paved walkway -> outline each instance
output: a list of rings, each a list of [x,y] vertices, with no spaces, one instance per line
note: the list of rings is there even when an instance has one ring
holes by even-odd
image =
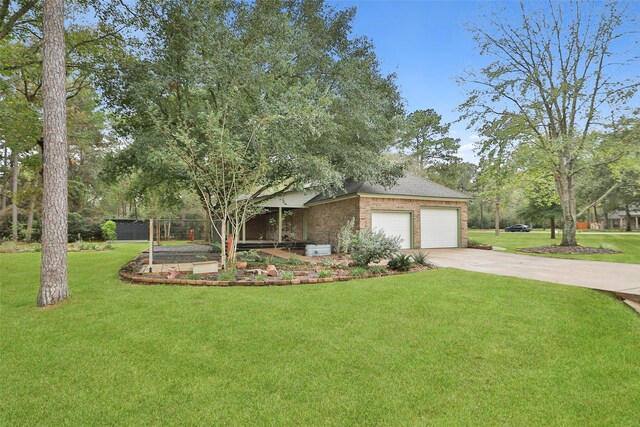
[[[449,267],[472,271],[544,281],[567,285],[583,287],[640,296],[640,265],[619,263],[555,258],[525,255],[473,249],[428,249],[428,253],[430,261],[441,267]]]
[[[297,259],[301,261],[318,261],[320,258],[308,257],[291,252],[283,249],[277,248],[261,248],[257,250],[259,251],[279,258],[287,258],[285,259],[293,258]]]

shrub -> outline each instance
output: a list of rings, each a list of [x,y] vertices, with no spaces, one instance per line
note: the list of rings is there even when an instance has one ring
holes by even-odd
[[[187,279],[192,280],[200,280],[201,277],[200,274],[188,274],[186,277]]]
[[[418,265],[423,266],[428,265],[428,261],[427,254],[421,251],[418,252],[412,255],[413,261]]]
[[[114,221],[108,220],[101,227],[103,238],[108,241],[116,240],[117,237],[116,232],[116,224]]]
[[[285,280],[291,280],[295,278],[295,276],[293,272],[289,271],[282,271],[281,276],[282,279]]]
[[[262,274],[258,274],[257,276],[256,274],[255,280],[260,281],[266,281],[267,277],[266,276]]]
[[[366,275],[367,271],[367,269],[363,267],[356,267],[352,269],[351,269],[349,273],[352,276],[362,276]]]
[[[387,269],[385,266],[379,265],[375,265],[370,267],[369,268],[369,272],[372,274],[382,274],[386,273]]]
[[[411,256],[404,254],[397,254],[392,256],[389,261],[387,265],[389,269],[400,271],[407,271],[412,267],[413,263]]]
[[[359,230],[352,236],[350,252],[351,256],[357,265],[362,266],[366,266],[372,262],[378,262],[383,259],[387,258],[400,248],[401,239],[399,236],[391,237],[387,236],[381,231],[374,231],[368,230]]]
[[[325,278],[332,277],[332,275],[331,271],[327,270],[322,270],[318,272],[318,277],[321,278]]]

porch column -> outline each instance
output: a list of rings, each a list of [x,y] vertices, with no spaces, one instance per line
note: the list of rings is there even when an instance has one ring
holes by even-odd
[[[153,266],[153,255],[154,233],[154,224],[153,219],[149,219],[149,251],[148,260],[149,272],[152,272]]]
[[[282,242],[282,207],[279,207],[278,210],[278,234],[277,239],[279,243]]]
[[[244,222],[242,226],[242,241],[245,242],[246,242],[246,222]]]

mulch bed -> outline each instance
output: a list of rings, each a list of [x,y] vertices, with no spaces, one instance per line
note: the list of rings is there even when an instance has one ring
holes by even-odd
[[[526,253],[547,254],[620,254],[624,252],[605,248],[599,248],[580,246],[569,246],[549,245],[545,246],[526,248],[518,248],[517,251]]]

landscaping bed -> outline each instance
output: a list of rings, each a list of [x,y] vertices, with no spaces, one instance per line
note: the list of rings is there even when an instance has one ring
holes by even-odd
[[[391,275],[426,270],[436,268],[424,259],[419,259],[420,263],[410,261],[406,255],[400,255],[405,261],[401,268],[395,270],[382,265],[374,265],[366,267],[358,266],[346,255],[335,255],[324,257],[318,257],[317,261],[302,261],[296,258],[279,258],[255,251],[239,252],[235,270],[198,274],[183,271],[163,272],[140,272],[148,262],[147,254],[142,254],[121,268],[119,274],[122,279],[137,283],[150,284],[163,284],[197,286],[276,286],[321,283]],[[205,256],[207,260],[219,260],[219,255],[210,253],[203,254],[192,253],[182,256],[164,256],[161,263],[170,264],[166,261],[185,263],[202,261]]]
[[[620,254],[624,252],[606,248],[600,248],[581,246],[569,246],[547,245],[546,246],[542,246],[526,248],[517,248],[517,251],[526,253],[545,254],[585,254],[589,255],[596,254]]]

